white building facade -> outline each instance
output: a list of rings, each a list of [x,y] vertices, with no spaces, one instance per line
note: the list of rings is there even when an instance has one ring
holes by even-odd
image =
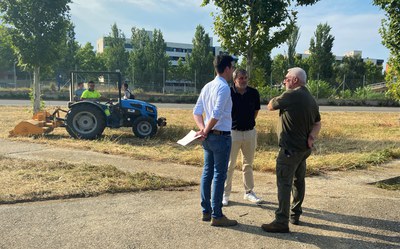
[[[360,50],[353,50],[348,52],[347,52],[342,56],[340,56],[334,55],[337,62],[341,62],[345,56],[349,57],[360,56],[364,62],[371,61],[374,65],[383,66],[384,60],[382,59],[377,59],[366,57],[368,58],[363,58],[362,55],[362,51]],[[311,54],[309,50],[307,50],[303,53],[297,55],[300,55],[302,59],[308,58]]]
[[[170,42],[166,42],[166,53],[169,57],[169,61],[171,62],[171,65],[175,66],[178,64],[178,60],[181,58],[182,62],[186,60],[186,55],[192,53],[193,48],[193,44],[183,43]],[[96,49],[97,53],[103,53],[105,48],[107,47],[107,37],[103,36],[97,40],[96,45]],[[222,54],[225,52],[221,47],[217,46],[213,46],[213,41],[210,37],[210,46],[212,50],[214,56]],[[126,51],[130,52],[134,49],[131,43],[131,39],[127,38],[125,40],[125,47]],[[153,31],[146,31],[148,33],[150,40],[153,36]]]

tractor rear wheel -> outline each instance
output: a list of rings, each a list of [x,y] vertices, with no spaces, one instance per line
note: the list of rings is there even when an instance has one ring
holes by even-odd
[[[137,137],[142,138],[152,137],[156,134],[157,130],[157,124],[154,118],[142,116],[140,116],[134,120],[132,127],[133,132]]]
[[[82,139],[95,139],[102,135],[106,125],[105,116],[101,109],[93,105],[77,105],[71,109],[67,116],[66,121],[66,128],[68,132],[72,137]]]

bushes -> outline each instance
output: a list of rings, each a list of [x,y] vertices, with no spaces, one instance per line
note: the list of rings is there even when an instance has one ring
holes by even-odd
[[[262,104],[268,101],[272,98],[280,95],[284,90],[284,89],[274,86],[263,86],[261,87],[257,87],[257,89],[259,92]]]
[[[332,88],[328,82],[319,80],[310,80],[307,85],[308,88],[311,94],[318,99],[329,98],[341,99],[346,100],[386,100],[385,94],[378,92],[374,92],[371,87],[357,87],[353,93],[350,89],[342,90],[336,93],[334,88]]]
[[[382,100],[386,99],[385,94],[383,93],[378,92],[374,92],[371,88],[372,87],[367,87],[361,88],[363,87],[359,87],[354,91],[353,96],[354,99],[373,100]]]
[[[307,86],[311,94],[318,99],[319,98],[327,98],[331,97],[334,93],[334,89],[332,88],[328,82],[320,80],[309,80]]]
[[[338,95],[337,96],[338,98],[343,99],[350,99],[352,98],[352,94],[351,90],[347,89],[348,90],[343,90],[339,91]]]

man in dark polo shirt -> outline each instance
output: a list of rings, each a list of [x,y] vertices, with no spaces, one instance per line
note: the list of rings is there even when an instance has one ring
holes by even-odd
[[[297,67],[289,69],[284,81],[286,91],[281,95],[272,99],[269,103],[267,107],[270,111],[279,110],[279,116],[278,133],[280,150],[276,162],[276,174],[277,180],[279,208],[275,213],[275,219],[271,224],[262,224],[262,229],[267,232],[275,232],[282,233],[289,232],[289,222],[295,225],[299,225],[299,219],[302,212],[301,206],[304,198],[305,190],[306,159],[310,156],[314,141],[318,134],[321,128],[321,119],[318,107],[313,97],[305,86],[306,84],[306,74],[303,69]],[[290,209],[290,204],[291,190],[293,195],[293,202]]]
[[[231,88],[231,94],[233,106],[232,109],[232,144],[228,168],[227,179],[226,178],[223,200],[223,205],[228,205],[232,184],[232,179],[239,151],[242,153],[242,163],[243,183],[245,192],[244,195],[244,199],[254,203],[260,203],[262,200],[254,193],[253,164],[257,140],[257,136],[255,128],[255,120],[260,109],[260,99],[259,92],[255,89],[248,86],[248,78],[246,70],[242,69],[236,69],[233,74],[233,78],[234,84]]]

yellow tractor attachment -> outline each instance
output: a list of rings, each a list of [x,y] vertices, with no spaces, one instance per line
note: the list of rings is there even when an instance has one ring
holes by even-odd
[[[55,111],[51,114],[46,111],[40,111],[34,114],[31,120],[22,121],[15,126],[14,129],[9,132],[9,136],[27,136],[44,134],[53,131],[54,128],[61,127],[65,127],[65,119],[60,116],[60,112],[68,113],[68,112],[57,107]]]

